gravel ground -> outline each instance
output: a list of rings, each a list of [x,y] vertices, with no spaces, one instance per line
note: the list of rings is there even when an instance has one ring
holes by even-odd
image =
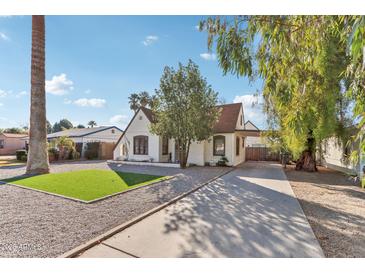
[[[293,166],[289,166],[286,172],[288,178],[295,193],[324,252],[327,257],[365,257],[365,190],[355,185],[342,173],[321,167],[319,167],[319,172],[311,173],[299,171],[295,171]]]
[[[0,185],[0,257],[55,257],[105,232],[110,229],[131,219],[199,185],[216,176],[227,172],[229,168],[207,167],[194,167],[184,170],[171,168],[132,166],[116,164],[109,164],[103,161],[77,162],[51,165],[51,172],[61,172],[84,169],[111,169],[123,171],[145,173],[157,175],[176,175],[173,179],[115,196],[105,200],[91,204],[85,204],[9,185]],[[24,171],[24,167],[9,168],[0,168],[0,179],[21,175]]]

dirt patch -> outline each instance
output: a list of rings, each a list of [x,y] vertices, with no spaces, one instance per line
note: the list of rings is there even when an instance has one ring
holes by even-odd
[[[356,185],[345,175],[339,172],[320,167],[318,172],[311,173],[302,171],[295,171],[293,166],[288,166],[285,172],[294,192],[297,197],[318,240],[327,258],[328,257],[365,257],[365,190]]]

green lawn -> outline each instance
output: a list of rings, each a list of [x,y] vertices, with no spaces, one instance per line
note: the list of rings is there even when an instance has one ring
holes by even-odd
[[[13,184],[53,193],[86,201],[90,201],[99,198],[112,194],[125,191],[129,189],[159,181],[167,177],[160,176],[132,173],[117,172],[108,170],[83,170],[81,171],[74,171],[70,172],[49,174],[36,176],[25,178],[13,178],[4,180]]]

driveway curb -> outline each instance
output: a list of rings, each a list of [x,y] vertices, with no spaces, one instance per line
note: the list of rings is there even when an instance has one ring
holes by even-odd
[[[69,251],[62,254],[57,258],[73,258],[90,248],[96,245],[118,233],[131,226],[137,223],[153,214],[178,201],[190,194],[196,191],[210,183],[220,178],[233,171],[235,168],[230,168],[229,170],[220,175],[214,177],[210,179],[204,183],[196,187],[189,191],[177,196],[171,200],[160,205],[134,218],[133,219],[115,227],[112,229],[77,247]]]

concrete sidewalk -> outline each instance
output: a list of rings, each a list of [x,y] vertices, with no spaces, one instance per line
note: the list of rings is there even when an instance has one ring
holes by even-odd
[[[150,216],[86,251],[79,257],[248,257],[323,257],[323,253],[281,167],[272,163],[253,163],[249,162],[177,202]]]

